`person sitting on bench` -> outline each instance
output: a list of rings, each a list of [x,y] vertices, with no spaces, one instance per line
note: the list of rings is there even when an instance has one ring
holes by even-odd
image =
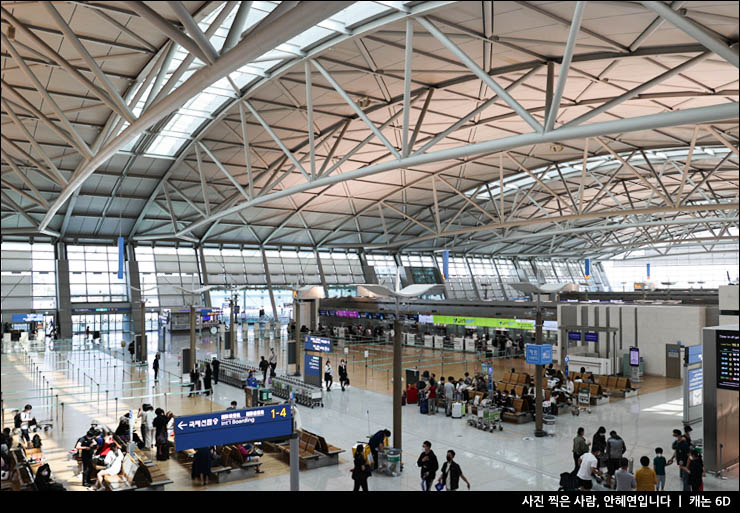
[[[240,452],[243,458],[245,463],[254,462],[259,463],[263,454],[263,452],[250,443],[243,443],[245,444],[236,445],[236,449]],[[261,469],[261,464],[258,464],[256,468],[256,473],[265,473]]]
[[[105,468],[97,472],[96,482],[87,489],[91,491],[96,491],[103,487],[103,482],[106,475],[118,475],[121,470],[124,456],[117,443],[113,443],[110,448],[110,450],[105,457]]]

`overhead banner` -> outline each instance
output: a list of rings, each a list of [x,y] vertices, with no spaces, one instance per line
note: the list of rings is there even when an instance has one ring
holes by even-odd
[[[124,259],[124,237],[118,237],[118,276],[117,274],[118,279],[123,279]]]
[[[38,322],[43,322],[44,318],[44,314],[40,313],[26,313],[24,314],[12,314],[12,322],[15,323]]]
[[[649,280],[651,276],[650,262],[646,264],[647,270],[647,279]]]
[[[591,270],[591,263],[589,258],[586,258],[585,261],[585,278],[588,279],[590,278]]]
[[[196,415],[179,417],[175,417],[175,450],[179,451],[226,444],[284,438],[289,437],[292,433],[292,420],[291,409],[288,404],[240,410],[233,410]]]
[[[474,327],[490,327],[529,330],[535,330],[535,320],[530,320],[499,318],[484,318],[472,317],[452,316],[432,315],[432,320],[434,324],[460,325]]]
[[[447,280],[449,279],[449,251],[445,250],[442,255],[443,257],[443,271],[444,279]]]

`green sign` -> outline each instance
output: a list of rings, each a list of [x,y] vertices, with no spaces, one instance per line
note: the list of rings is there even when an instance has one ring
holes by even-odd
[[[510,319],[504,318],[484,318],[472,317],[450,316],[432,315],[433,324],[460,325],[474,327],[489,327],[528,330],[535,330],[535,322],[532,320]]]

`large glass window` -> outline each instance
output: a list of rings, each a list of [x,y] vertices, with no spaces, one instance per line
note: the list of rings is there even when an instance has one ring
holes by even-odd
[[[114,302],[128,302],[126,271],[125,265],[123,278],[118,279],[118,246],[70,246],[66,247],[69,264],[70,294],[72,303],[86,302],[91,303]]]
[[[56,308],[56,280],[54,246],[50,244],[38,243],[31,244],[27,243],[3,242],[1,246],[2,256],[2,310],[25,309],[43,310]]]

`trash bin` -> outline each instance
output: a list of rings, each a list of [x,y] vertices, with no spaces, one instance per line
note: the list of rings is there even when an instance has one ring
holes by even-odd
[[[548,436],[555,436],[555,431],[556,417],[552,415],[543,415],[543,428],[545,432],[546,432]]]
[[[385,470],[386,474],[395,477],[400,476],[401,472],[401,450],[394,448],[388,448],[384,451],[385,453],[385,457],[386,463]]]

